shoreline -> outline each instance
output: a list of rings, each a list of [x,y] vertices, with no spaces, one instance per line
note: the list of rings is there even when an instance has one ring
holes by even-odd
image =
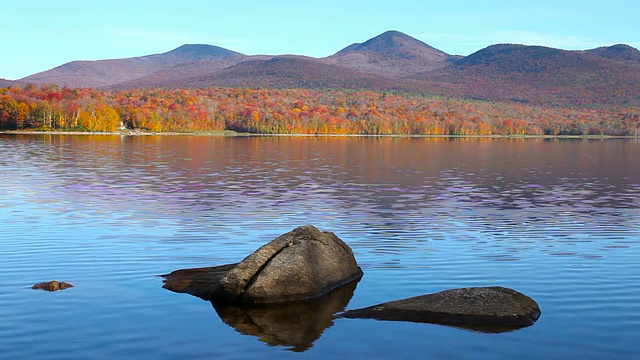
[[[382,134],[378,135],[364,134],[269,134],[247,133],[236,132],[227,130],[223,131],[199,132],[152,132],[136,130],[123,130],[111,132],[61,131],[31,130],[0,130],[0,135],[67,135],[90,136],[111,136],[115,135],[124,136],[212,136],[235,137],[354,137],[377,138],[441,138],[462,139],[466,138],[473,139],[640,139],[640,136],[602,135],[429,135],[407,134]]]
[[[208,132],[154,132],[135,130],[121,130],[113,132],[99,132],[77,131],[60,131],[56,130],[52,131],[44,130],[0,130],[0,134],[15,135],[68,135],[91,136],[98,136],[102,135],[107,136],[117,135],[124,136],[190,136],[197,135],[220,136],[250,136],[256,134],[244,133],[239,133],[230,131]]]

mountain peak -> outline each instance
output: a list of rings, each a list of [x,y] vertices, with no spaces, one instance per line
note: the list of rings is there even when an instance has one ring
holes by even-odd
[[[346,47],[334,55],[341,55],[360,52],[366,52],[405,58],[413,58],[418,56],[417,52],[423,51],[428,51],[434,54],[447,55],[447,54],[417,39],[396,30],[390,30],[381,34],[362,43],[356,43]]]
[[[451,56],[423,42],[396,30],[391,30],[383,33],[362,43],[355,43],[327,58],[331,63],[365,72],[373,72],[386,77],[395,78],[418,73],[446,66],[447,62]]]
[[[199,44],[185,44],[181,46],[161,55],[175,55],[184,58],[196,60],[206,58],[213,58],[228,57],[239,56],[243,54],[220,47],[211,45]]]
[[[534,63],[541,59],[547,59],[551,57],[564,55],[568,53],[567,51],[543,46],[535,46],[516,44],[502,43],[489,46],[465,57],[455,62],[455,66],[480,65],[497,63],[510,64],[516,64],[519,66],[525,63]]]
[[[422,42],[406,34],[396,30],[388,30],[373,38],[366,42],[387,41],[397,41],[401,40],[410,41],[415,41]]]
[[[35,83],[52,83],[72,87],[104,87],[131,81],[149,76],[154,73],[181,65],[193,63],[197,64],[206,63],[211,67],[218,68],[234,64],[244,58],[242,54],[213,45],[191,44],[186,44],[165,53],[130,58],[88,61],[73,61],[43,72],[31,75],[20,80]]]
[[[600,47],[586,51],[586,53],[618,61],[627,61],[640,62],[640,50],[637,49],[629,45],[623,44],[616,44],[616,45]]]

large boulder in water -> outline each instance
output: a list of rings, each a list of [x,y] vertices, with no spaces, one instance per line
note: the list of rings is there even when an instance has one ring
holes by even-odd
[[[352,281],[362,277],[362,273],[349,246],[331,232],[323,232],[310,225],[305,225],[280,236],[256,250],[230,270],[214,287],[209,295],[210,300],[214,302],[255,304],[260,303],[272,303],[316,298]]]
[[[457,326],[484,331],[501,331],[520,328],[532,325],[539,317],[541,313],[539,306],[533,299],[515,290],[497,286],[495,287],[478,287],[454,289],[380,304],[365,308],[344,312],[341,316],[347,318],[371,318],[381,320],[423,322]]]
[[[308,224],[298,228],[277,238],[258,249],[239,263],[213,267],[177,270],[161,276],[165,278],[163,287],[172,291],[190,294],[215,303],[240,304],[260,304],[293,301],[317,298],[331,291],[362,277],[362,273],[349,246],[331,232],[323,232]]]

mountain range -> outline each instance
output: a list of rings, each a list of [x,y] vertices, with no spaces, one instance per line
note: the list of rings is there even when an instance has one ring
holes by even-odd
[[[547,47],[510,44],[493,45],[466,56],[450,55],[408,35],[397,31],[388,31],[366,41],[350,45],[330,56],[322,58],[292,55],[264,55],[250,56],[212,45],[184,45],[165,53],[132,58],[90,61],[73,61],[49,70],[28,76],[15,82],[0,80],[0,86],[29,83],[42,84],[54,83],[61,86],[115,89],[127,89],[147,87],[207,87],[312,88],[363,89],[465,97],[498,101],[514,101],[539,104],[640,106],[640,50],[624,44],[581,51],[569,51]]]

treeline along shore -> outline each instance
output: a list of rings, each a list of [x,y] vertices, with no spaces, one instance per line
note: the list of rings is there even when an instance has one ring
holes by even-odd
[[[232,88],[176,89],[154,88],[116,91],[61,87],[54,85],[40,86],[29,85],[21,87],[0,88],[0,130],[17,130],[86,133],[136,132],[168,133],[219,132],[228,131],[257,134],[409,135],[456,136],[638,136],[640,132],[640,107],[594,106],[589,108],[534,105],[515,102],[493,102],[445,97],[384,92],[339,90],[267,89]]]

